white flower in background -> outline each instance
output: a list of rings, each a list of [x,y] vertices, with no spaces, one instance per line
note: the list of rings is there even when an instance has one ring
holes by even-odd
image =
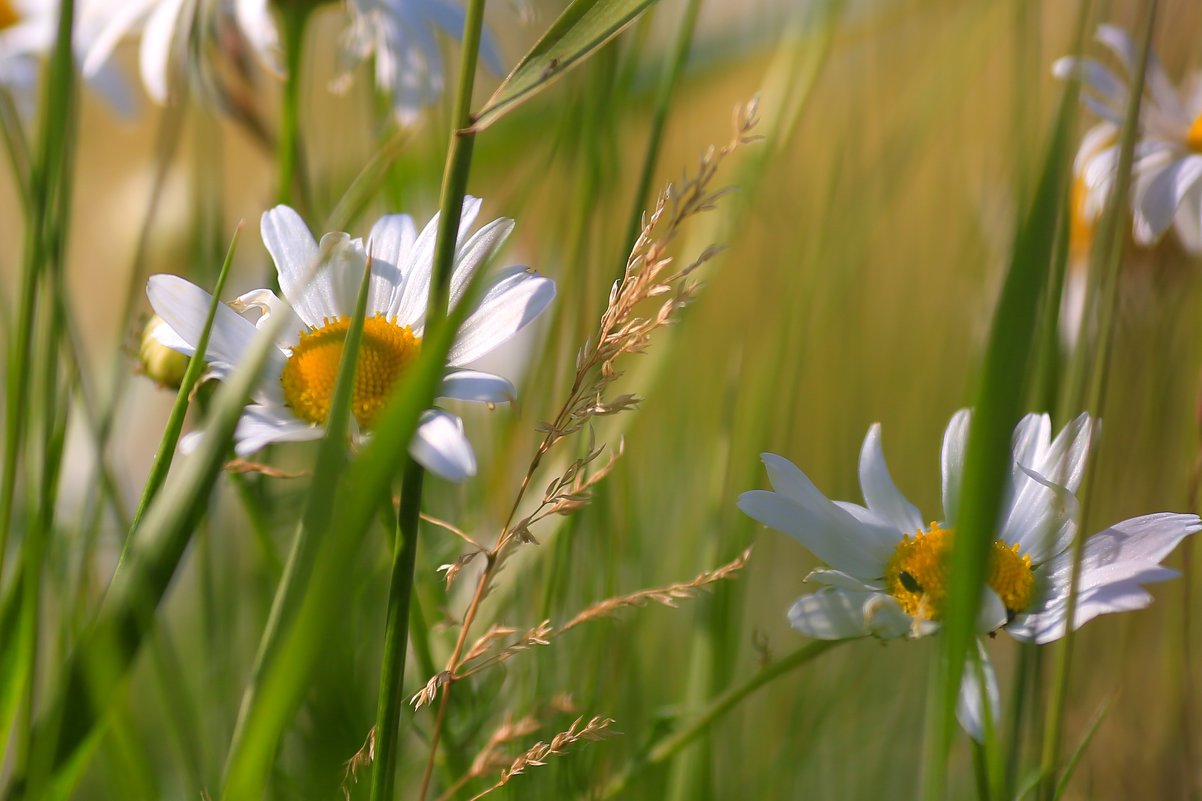
[[[341,58],[347,73],[335,85],[345,86],[350,72],[365,61],[372,59],[375,84],[381,92],[391,97],[395,116],[402,125],[412,124],[426,105],[438,99],[444,90],[445,76],[439,44],[435,34],[439,30],[456,39],[462,38],[466,14],[459,3],[448,0],[347,0],[352,20],[342,37]],[[480,57],[487,68],[498,75],[503,72],[502,60],[486,30],[481,38]]]
[[[0,0],[0,86],[12,92],[26,113],[31,109],[36,89],[39,62],[50,55],[54,47],[59,15],[59,0]],[[108,67],[88,76],[89,85],[119,113],[128,115],[133,110],[133,101],[124,82],[114,69]],[[89,24],[89,11],[95,2],[86,1],[76,3],[73,46],[79,58],[87,49],[95,31]]]
[[[297,213],[282,205],[262,215],[262,238],[276,265],[284,299],[265,289],[249,292],[227,307],[220,304],[205,358],[218,379],[234,370],[259,328],[237,311],[260,310],[259,327],[271,313],[295,313],[295,333],[279,344],[235,432],[236,452],[245,456],[272,442],[313,440],[323,435],[343,346],[366,261],[371,253],[371,276],[366,318],[352,400],[353,421],[361,431],[370,431],[374,418],[418,355],[421,346],[437,228],[437,215],[418,234],[409,215],[386,215],[373,226],[367,245],[342,233],[325,234],[319,247]],[[512,265],[493,275],[477,307],[466,319],[451,350],[439,397],[490,403],[508,402],[516,390],[505,378],[463,367],[484,356],[538,317],[554,297],[555,283],[525,267]],[[208,293],[176,275],[155,275],[149,280],[148,293],[152,306],[168,327],[155,329],[164,345],[190,354],[195,351],[211,299]],[[425,412],[409,451],[423,466],[450,480],[462,480],[476,473],[475,456],[458,417],[442,409]],[[497,251],[512,230],[513,220],[497,219],[465,238],[482,202],[469,196],[464,203],[451,286],[451,303],[460,302],[474,273]],[[325,262],[310,282],[305,280],[324,253]]]
[[[1132,202],[1135,240],[1144,246],[1157,242],[1172,225],[1184,247],[1193,254],[1202,253],[1202,81],[1196,75],[1188,89],[1180,92],[1169,79],[1154,54],[1149,54],[1133,170]],[[1074,166],[1074,175],[1084,184],[1083,218],[1091,223],[1097,219],[1113,189],[1119,156],[1118,135],[1131,95],[1130,81],[1136,72],[1138,49],[1125,32],[1115,26],[1101,25],[1096,38],[1112,52],[1125,73],[1121,77],[1094,59],[1061,58],[1054,66],[1054,73],[1062,79],[1076,73],[1084,83],[1084,103],[1103,120],[1086,134]]]
[[[242,23],[242,17],[231,12],[222,0],[93,0],[89,24],[98,32],[87,48],[82,67],[85,77],[94,74],[110,63],[115,48],[128,36],[140,33],[139,70],[147,94],[158,104],[167,104],[177,77],[184,76],[210,94],[220,94],[208,60],[215,48],[233,48],[238,42],[226,34],[233,32],[233,22]],[[273,24],[264,9],[264,18],[251,30],[256,31]],[[249,30],[242,29],[241,33],[253,48],[259,43]],[[237,61],[232,51],[229,61]]]
[[[928,523],[894,485],[881,451],[879,425],[871,426],[861,452],[859,474],[866,505],[829,501],[797,467],[779,455],[762,454],[774,490],[744,492],[738,506],[749,516],[796,539],[831,567],[815,570],[807,579],[824,586],[816,592],[798,599],[788,613],[793,627],[817,639],[916,637],[935,632],[942,618],[948,590],[947,562],[958,517],[961,480],[970,413],[963,409],[952,418],[944,437],[942,455],[944,520]],[[1070,546],[1076,532],[1077,496],[1095,426],[1085,414],[1073,420],[1052,440],[1049,417],[1031,414],[1021,421],[1013,436],[1013,457],[1000,512],[978,625],[981,633],[1003,629],[1019,640],[1043,644],[1062,637],[1068,629],[1067,605],[1072,561]],[[1175,573],[1159,564],[1184,537],[1202,529],[1198,516],[1164,513],[1129,519],[1094,535],[1086,542],[1073,629],[1101,614],[1142,608],[1152,601],[1142,585],[1170,579]],[[971,659],[962,691],[960,718],[970,732],[979,737],[980,691]],[[991,666],[982,663],[991,697],[997,694]]]

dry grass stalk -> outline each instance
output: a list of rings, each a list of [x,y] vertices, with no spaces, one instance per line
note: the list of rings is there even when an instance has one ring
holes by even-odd
[[[610,397],[610,389],[622,374],[616,362],[625,355],[645,352],[655,331],[674,322],[679,311],[694,297],[698,287],[691,274],[719,251],[711,245],[685,267],[676,270],[667,252],[687,220],[712,208],[728,190],[711,188],[722,161],[737,149],[755,140],[750,133],[756,123],[757,102],[735,108],[732,139],[721,148],[708,148],[695,174],[665,188],[648,217],[627,261],[622,279],[614,283],[597,329],[578,353],[572,386],[555,419],[538,427],[544,435],[533,456],[494,546],[483,554],[487,560],[461,622],[458,639],[445,669],[414,696],[413,702],[418,708],[431,700],[445,684],[431,741],[421,798],[428,787],[452,686],[465,660],[464,651],[471,626],[500,566],[515,544],[535,542],[529,527],[552,514],[569,514],[589,503],[589,490],[613,468],[622,451],[621,445],[608,464],[590,473],[589,467],[603,452],[593,441],[589,423],[594,417],[619,413],[637,407],[638,397],[627,393]],[[549,484],[533,513],[514,521],[544,457],[563,439],[588,428],[590,439],[585,455],[575,460]],[[472,556],[447,567],[448,585]],[[640,311],[658,298],[658,304],[646,316]]]
[[[563,755],[569,748],[582,742],[595,741],[602,739],[611,733],[607,731],[614,721],[608,718],[592,717],[583,728],[579,728],[583,718],[577,718],[568,729],[555,735],[549,743],[539,742],[512,761],[509,767],[501,770],[500,777],[495,784],[472,797],[471,801],[475,801],[505,785],[514,777],[522,774],[527,768],[544,765],[550,757]]]
[[[655,603],[674,608],[678,601],[692,598],[709,585],[731,578],[746,565],[752,550],[748,548],[732,561],[712,570],[704,571],[691,580],[643,590],[607,599],[590,606],[558,628],[545,621],[522,633],[515,641],[493,653],[489,653],[499,641],[518,632],[516,628],[493,626],[466,651],[460,661],[456,673],[450,676],[446,670],[432,678],[411,700],[416,709],[431,702],[437,695],[439,689],[453,681],[461,680],[507,660],[517,654],[535,647],[549,645],[553,639],[585,623],[614,615],[621,609],[644,606],[648,603]]]
[[[232,474],[249,474],[254,473],[261,474],[270,478],[292,479],[308,477],[312,474],[308,471],[287,471],[266,464],[255,462],[240,458],[236,458],[224,464],[224,470]]]
[[[346,801],[350,801],[351,795],[350,787],[358,781],[359,773],[371,765],[374,760],[375,752],[376,729],[374,725],[369,731],[364,743],[359,750],[345,763],[344,776],[340,789]]]

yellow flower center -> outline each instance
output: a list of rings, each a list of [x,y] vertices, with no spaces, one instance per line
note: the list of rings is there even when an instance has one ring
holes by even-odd
[[[896,598],[903,610],[912,617],[935,621],[942,617],[948,594],[948,566],[954,529],[943,529],[933,521],[928,530],[904,536],[888,562],[885,575],[886,591]],[[987,580],[987,584],[999,597],[1010,615],[1020,613],[1031,604],[1035,583],[1029,555],[1019,555],[1017,544],[1010,546],[997,539],[993,544]]]
[[[1199,114],[1193,121],[1188,130],[1186,137],[1186,145],[1194,152],[1202,153],[1202,114]],[[0,4],[4,1],[0,0]]]
[[[1092,245],[1094,222],[1086,216],[1085,210],[1088,191],[1083,177],[1079,175],[1074,178],[1070,190],[1070,252],[1071,260],[1074,265],[1079,265],[1086,262]]]
[[[301,334],[282,372],[281,381],[286,402],[297,417],[315,424],[324,424],[328,416],[350,319],[343,317],[336,320],[325,319],[323,326]],[[352,412],[362,429],[370,429],[376,415],[384,405],[394,384],[418,356],[421,341],[408,326],[400,326],[379,314],[365,320],[352,395]]]
[[[20,16],[14,7],[12,0],[0,0],[0,30],[14,25],[20,21]]]

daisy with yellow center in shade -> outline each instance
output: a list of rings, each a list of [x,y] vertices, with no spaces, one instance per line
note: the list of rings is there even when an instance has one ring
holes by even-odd
[[[1173,85],[1154,54],[1149,54],[1133,173],[1132,203],[1135,240],[1145,245],[1157,242],[1172,225],[1184,247],[1193,254],[1202,253],[1202,76],[1195,76],[1183,91]],[[1136,70],[1138,49],[1124,30],[1110,25],[1101,25],[1096,38],[1112,53],[1122,70],[1121,76],[1094,59],[1062,58],[1052,68],[1058,77],[1078,76],[1084,85],[1084,103],[1103,120],[1085,136],[1073,170],[1084,189],[1083,221],[1090,225],[1099,217],[1114,186],[1119,153],[1118,134],[1132,93],[1129,83]]]
[[[931,522],[897,489],[884,462],[879,425],[871,426],[860,453],[859,476],[866,505],[828,500],[796,466],[778,455],[762,454],[774,490],[744,492],[739,499],[739,509],[758,521],[794,537],[828,565],[807,577],[822,588],[797,600],[788,613],[791,624],[804,634],[819,639],[918,637],[936,632],[943,616],[948,587],[948,558],[955,533],[970,412],[964,409],[954,416],[946,431],[942,447],[943,521]],[[1077,493],[1096,426],[1085,414],[1070,422],[1053,440],[1047,415],[1027,415],[1014,431],[1011,467],[1003,497],[978,625],[981,634],[1004,630],[1021,641],[1044,644],[1064,636],[1069,626],[1067,611],[1072,560],[1070,546],[1076,533]],[[1196,515],[1163,513],[1125,520],[1089,538],[1085,546],[1073,629],[1099,615],[1142,608],[1152,601],[1143,585],[1171,579],[1176,573],[1158,564],[1186,537],[1202,528]],[[966,670],[959,717],[971,734],[980,737],[980,693],[975,670]],[[990,699],[998,694],[987,662],[983,670]]]
[[[218,379],[232,371],[269,314],[295,314],[295,335],[279,345],[235,433],[236,453],[245,456],[272,442],[312,440],[322,436],[351,314],[370,249],[371,269],[367,312],[352,397],[353,419],[360,432],[370,432],[377,414],[420,353],[437,227],[437,216],[418,234],[409,215],[386,215],[374,225],[367,244],[342,233],[326,234],[319,245],[294,210],[282,205],[262,215],[262,238],[276,265],[283,300],[267,289],[255,290],[218,309],[205,359]],[[452,348],[439,397],[502,404],[516,396],[512,384],[500,376],[465,368],[516,334],[544,311],[555,295],[554,282],[522,265],[496,271],[476,309],[467,317]],[[165,324],[153,330],[161,343],[190,356],[195,350],[212,296],[178,276],[156,275],[149,280],[148,293],[152,305]],[[427,410],[410,447],[411,455],[428,469],[449,480],[461,481],[476,472],[475,456],[458,417],[444,410]],[[487,263],[512,231],[513,220],[497,219],[465,238],[482,202],[469,196],[464,203],[451,286],[451,304],[460,302],[474,273]],[[259,311],[256,324],[240,313]],[[315,275],[311,268],[324,258]]]

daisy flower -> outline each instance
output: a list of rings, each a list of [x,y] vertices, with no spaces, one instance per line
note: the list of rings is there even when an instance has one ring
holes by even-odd
[[[219,305],[205,358],[217,379],[231,373],[269,315],[283,313],[296,315],[294,334],[279,344],[235,432],[235,451],[245,456],[270,443],[311,440],[322,437],[344,342],[366,260],[371,253],[371,275],[365,324],[352,401],[354,424],[366,433],[396,384],[415,361],[421,346],[437,228],[437,215],[418,233],[409,215],[386,215],[373,226],[367,244],[344,233],[326,233],[319,246],[295,210],[281,205],[262,215],[261,236],[276,265],[283,298],[264,288],[244,294],[228,306]],[[516,396],[512,383],[499,376],[465,368],[516,334],[545,310],[555,294],[554,282],[523,266],[510,266],[493,275],[479,303],[462,325],[449,355],[439,397],[500,404]],[[212,296],[177,275],[155,275],[148,282],[149,301],[165,324],[152,330],[162,344],[190,355],[195,351]],[[458,417],[442,409],[425,412],[409,451],[425,468],[457,482],[475,474],[475,456]],[[464,202],[451,285],[451,304],[460,302],[474,273],[484,266],[513,230],[513,220],[496,219],[466,238],[482,202],[469,196]],[[254,324],[241,313],[260,312]],[[325,260],[310,282],[314,263]]]
[[[796,466],[776,454],[762,454],[774,490],[743,492],[738,501],[741,510],[758,521],[794,537],[828,565],[807,577],[822,588],[797,600],[789,611],[790,624],[804,634],[819,639],[841,639],[871,635],[882,639],[921,636],[937,631],[948,595],[947,563],[958,517],[960,489],[971,412],[963,409],[952,418],[944,436],[942,452],[943,520],[927,523],[917,508],[896,488],[885,463],[878,424],[870,427],[860,455],[859,476],[866,505],[828,500]],[[1067,608],[1072,565],[1070,546],[1076,532],[1077,494],[1096,427],[1086,414],[1076,418],[1052,439],[1049,417],[1031,414],[1023,419],[1014,432],[1012,461],[1002,503],[978,624],[981,633],[1003,630],[1021,641],[1043,644],[1063,637],[1070,625]],[[1161,513],[1130,519],[1095,534],[1085,544],[1073,630],[1100,614],[1144,608],[1153,600],[1143,585],[1167,580],[1177,574],[1159,564],[1185,537],[1202,529],[1202,523],[1196,515]],[[970,665],[961,706],[981,696]],[[985,663],[987,685],[993,672]]]
[[[93,0],[89,22],[97,33],[87,47],[82,66],[84,76],[90,76],[106,68],[117,45],[128,36],[140,32],[139,70],[146,92],[154,102],[164,106],[169,100],[176,76],[184,76],[207,97],[222,103],[226,100],[221,79],[210,60],[198,56],[219,53],[240,71],[238,48],[248,43],[258,60],[268,64],[275,54],[270,51],[276,41],[264,32],[275,29],[264,2],[261,14],[241,13],[243,2],[231,10],[223,0]]]
[[[422,108],[434,101],[443,93],[445,82],[441,51],[435,34],[439,30],[456,39],[462,38],[466,14],[460,4],[449,0],[347,0],[352,21],[342,36],[341,58],[346,74],[335,83],[336,87],[346,87],[350,72],[369,59],[374,59],[374,78],[377,89],[392,98],[394,114],[400,124],[409,125],[416,121]],[[480,56],[487,68],[498,75],[504,71],[500,56],[488,32],[484,30],[480,45]]]
[[[1202,253],[1202,81],[1197,75],[1186,90],[1177,90],[1153,53],[1149,55],[1133,171],[1132,203],[1135,241],[1145,245],[1157,242],[1172,225],[1184,247],[1193,254]],[[1099,217],[1114,186],[1119,152],[1118,135],[1131,95],[1130,79],[1136,73],[1138,49],[1124,30],[1106,24],[1098,28],[1097,38],[1114,56],[1123,70],[1121,76],[1093,59],[1061,58],[1052,68],[1058,77],[1078,76],[1085,86],[1084,102],[1102,120],[1085,137],[1074,166],[1074,175],[1084,186],[1083,218],[1091,223]]]
[[[55,0],[0,0],[0,86],[12,92],[27,113],[30,109],[36,87],[39,60],[49,55],[54,47],[59,15],[59,3]],[[88,76],[88,82],[118,113],[127,114],[132,111],[132,101],[125,83],[113,68],[105,67]],[[89,23],[91,2],[77,3],[74,30],[74,47],[78,55],[86,51],[94,32]]]

